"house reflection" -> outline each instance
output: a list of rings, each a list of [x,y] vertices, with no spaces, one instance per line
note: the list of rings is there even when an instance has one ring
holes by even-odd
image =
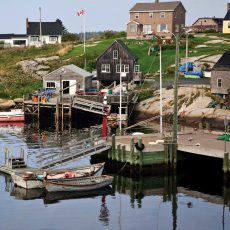
[[[101,199],[101,206],[99,218],[100,221],[104,223],[103,224],[104,226],[108,226],[109,224],[109,211],[106,205],[106,197],[104,194]]]

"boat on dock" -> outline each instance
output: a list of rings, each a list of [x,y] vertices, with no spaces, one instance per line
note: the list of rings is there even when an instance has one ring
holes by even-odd
[[[0,122],[24,122],[25,120],[25,115],[23,111],[21,110],[23,109],[13,109],[10,111],[6,111],[0,112]]]
[[[104,169],[104,164],[106,163],[102,162],[104,163],[93,164],[88,166],[84,166],[75,168],[59,170],[51,171],[46,171],[45,170],[43,174],[37,174],[31,171],[16,173],[11,175],[15,186],[17,186],[28,189],[43,188],[44,188],[43,182],[44,176],[48,182],[50,180],[56,181],[55,180],[61,179],[65,180],[70,179],[92,176],[100,176],[102,173]]]
[[[45,189],[49,192],[63,192],[80,191],[80,192],[84,191],[88,191],[102,188],[110,185],[113,181],[113,177],[108,175],[102,175],[100,176],[93,176],[87,177],[75,178],[64,180],[66,179],[48,180],[44,180],[43,182]]]

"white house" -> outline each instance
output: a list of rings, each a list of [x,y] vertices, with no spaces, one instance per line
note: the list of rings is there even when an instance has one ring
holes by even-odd
[[[60,68],[48,74],[43,77],[43,88],[48,89],[54,89],[58,94],[60,89],[60,83],[61,85],[61,89],[64,89],[63,94],[71,95],[75,95],[77,91],[81,91],[83,92],[89,90],[92,86],[92,80],[93,74],[86,71],[72,64],[71,65],[67,65]]]
[[[16,47],[27,46],[28,44],[28,39],[27,35],[19,34],[0,34],[0,45],[5,48],[10,47]]]
[[[40,22],[29,22],[27,17],[26,22],[26,27],[28,39],[28,45],[31,46],[39,46],[42,44],[52,44],[61,43],[62,35],[63,32],[62,25],[60,22],[41,22],[41,25]]]

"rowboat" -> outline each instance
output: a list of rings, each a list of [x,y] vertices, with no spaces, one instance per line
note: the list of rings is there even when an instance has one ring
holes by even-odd
[[[111,184],[113,180],[113,176],[104,175],[100,175],[102,176],[94,176],[77,178],[67,179],[68,180],[63,179],[49,180],[44,180],[43,182],[45,189],[49,192],[65,192],[78,191],[80,192],[93,190],[105,187]]]
[[[102,173],[104,169],[104,163],[105,165],[104,161],[103,163],[94,164],[87,166],[85,166],[74,168],[62,170],[48,171],[44,171],[44,173],[42,174],[37,174],[33,172],[17,173],[13,174],[12,177],[15,186],[18,186],[27,189],[44,188],[44,186],[42,182],[44,178],[45,175],[46,179],[46,180],[67,179],[82,177],[91,176],[100,176]]]
[[[24,112],[20,109],[14,109],[10,111],[8,111],[0,112],[0,122],[21,122],[25,121],[25,117]]]

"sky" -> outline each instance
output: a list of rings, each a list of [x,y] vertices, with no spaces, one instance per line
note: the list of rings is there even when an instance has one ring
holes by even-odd
[[[0,34],[9,33],[22,34],[26,34],[26,17],[28,17],[30,21],[39,21],[39,7],[41,7],[42,21],[54,21],[58,18],[62,21],[64,25],[69,32],[77,33],[81,32],[84,24],[85,25],[85,30],[90,32],[107,30],[122,31],[126,30],[126,24],[129,20],[129,10],[137,3],[150,3],[156,0],[78,0],[1,0],[0,9]],[[190,25],[200,17],[224,17],[227,11],[227,4],[230,0],[182,0],[182,2],[187,11],[186,16],[186,26]],[[77,12],[83,9],[85,12],[85,23],[84,23],[83,16],[77,16]],[[160,0],[161,2],[165,2],[165,0]]]

